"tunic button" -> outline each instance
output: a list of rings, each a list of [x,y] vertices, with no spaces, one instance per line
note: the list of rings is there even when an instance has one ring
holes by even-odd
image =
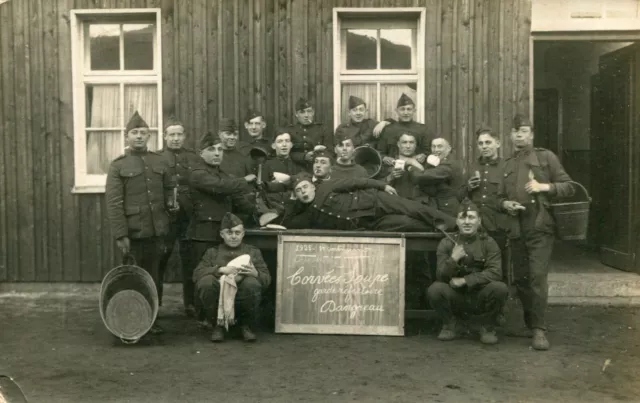
[[[486,198],[486,195],[482,195],[482,198]]]
[[[331,212],[327,213],[331,216],[333,215]]]
[[[337,218],[341,218],[341,216],[339,215],[337,215]]]
[[[324,209],[321,209],[321,212],[324,212]]]

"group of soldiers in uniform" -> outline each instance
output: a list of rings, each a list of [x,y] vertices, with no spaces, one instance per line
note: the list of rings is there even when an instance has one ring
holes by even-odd
[[[396,105],[397,118],[378,122],[369,118],[366,101],[351,95],[348,105],[350,121],[342,124],[333,133],[315,120],[315,108],[304,98],[295,103],[296,123],[275,130],[267,137],[267,124],[262,113],[251,110],[243,121],[250,140],[240,142],[238,129],[232,119],[220,119],[217,132],[203,135],[197,152],[185,147],[186,127],[173,117],[164,126],[165,149],[155,152],[148,150],[149,128],[137,111],[126,126],[127,151],[111,163],[107,178],[106,195],[111,225],[118,247],[152,275],[162,302],[162,280],[174,247],[178,243],[183,279],[183,301],[186,314],[212,326],[211,341],[223,342],[226,330],[219,318],[220,280],[231,275],[237,284],[236,305],[242,337],[247,341],[257,340],[253,328],[261,299],[272,280],[261,251],[243,242],[245,227],[272,225],[293,229],[369,230],[404,232],[458,231],[441,240],[434,257],[434,280],[425,292],[430,303],[444,321],[438,339],[455,339],[457,319],[471,313],[483,319],[479,339],[488,345],[498,342],[495,330],[509,294],[505,275],[510,264],[533,348],[541,351],[550,348],[546,335],[547,275],[554,238],[554,221],[549,211],[550,200],[573,193],[569,177],[553,152],[533,147],[533,125],[524,115],[515,116],[510,136],[515,149],[512,157],[505,160],[499,156],[500,136],[486,125],[476,131],[479,156],[464,176],[462,162],[454,158],[448,139],[430,134],[425,125],[415,121],[416,104],[403,93]],[[381,165],[374,173],[355,162],[355,149],[368,146],[380,155]],[[250,255],[250,262],[236,267],[228,263],[242,255]],[[152,325],[151,334],[164,331],[158,324]]]

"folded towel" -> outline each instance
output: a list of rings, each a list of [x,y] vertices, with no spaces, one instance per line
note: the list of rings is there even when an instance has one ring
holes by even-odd
[[[237,285],[235,281],[234,275],[222,275],[219,280],[220,282],[220,291],[218,307],[217,322],[217,326],[224,326],[227,331],[229,326],[235,324],[235,309],[234,304],[237,291]]]

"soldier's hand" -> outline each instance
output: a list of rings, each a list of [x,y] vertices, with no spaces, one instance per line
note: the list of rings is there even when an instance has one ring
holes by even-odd
[[[390,194],[393,195],[397,195],[397,191],[392,186],[386,185],[384,189],[385,192]]]
[[[256,278],[258,277],[258,272],[256,268],[255,270],[255,267],[251,265],[243,265],[238,272],[239,274],[248,276]]]
[[[391,157],[386,156],[384,157],[383,158],[383,163],[386,165],[390,166],[394,166],[396,160]]]
[[[257,176],[254,174],[250,174],[244,177],[244,178],[247,183],[251,183],[257,180]]]
[[[391,171],[390,175],[392,179],[396,179],[402,177],[404,174],[404,170],[402,169],[395,168]]]
[[[474,176],[468,180],[468,185],[469,189],[474,189],[479,187],[480,185],[481,180],[480,177]]]
[[[305,153],[305,160],[309,162],[313,162],[314,157],[314,153],[312,151]]]
[[[129,253],[130,249],[130,242],[129,237],[125,236],[116,240],[117,246],[122,252],[124,254],[125,254]]]
[[[457,244],[453,248],[451,256],[453,260],[457,262],[463,258],[467,256],[467,254],[464,249],[463,245]]]
[[[502,206],[508,213],[512,215],[516,215],[517,214],[518,210],[527,210],[524,206],[517,202],[513,201],[503,201]]]
[[[234,280],[236,283],[240,283],[244,278],[244,276],[239,274],[236,274],[234,278]]]
[[[238,268],[230,266],[223,266],[218,269],[218,273],[222,275],[228,275],[236,273],[238,270]]]
[[[540,183],[534,179],[531,179],[525,186],[526,193],[533,194],[541,192],[548,192],[550,189],[550,185],[545,183]]]
[[[466,281],[465,278],[461,277],[455,277],[451,279],[449,285],[453,288],[458,288],[462,287],[466,285]]]
[[[168,209],[169,213],[173,214],[177,213],[180,209],[180,206],[178,202],[172,203],[174,202],[171,202],[168,207]]]
[[[416,155],[415,158],[420,164],[424,164],[428,156],[423,153],[420,154]]]
[[[375,138],[378,138],[386,126],[390,124],[390,122],[385,121],[381,121],[375,126],[373,130],[373,134]]]

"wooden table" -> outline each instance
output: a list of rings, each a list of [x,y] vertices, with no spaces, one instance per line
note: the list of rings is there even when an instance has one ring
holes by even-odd
[[[368,231],[352,231],[330,230],[275,230],[247,229],[245,232],[244,242],[253,245],[262,250],[277,250],[278,234],[297,235],[326,236],[345,237],[370,237],[377,238],[381,237],[402,238],[406,240],[406,249],[410,251],[435,251],[439,242],[445,236],[441,233],[427,232],[406,233],[390,232]]]

